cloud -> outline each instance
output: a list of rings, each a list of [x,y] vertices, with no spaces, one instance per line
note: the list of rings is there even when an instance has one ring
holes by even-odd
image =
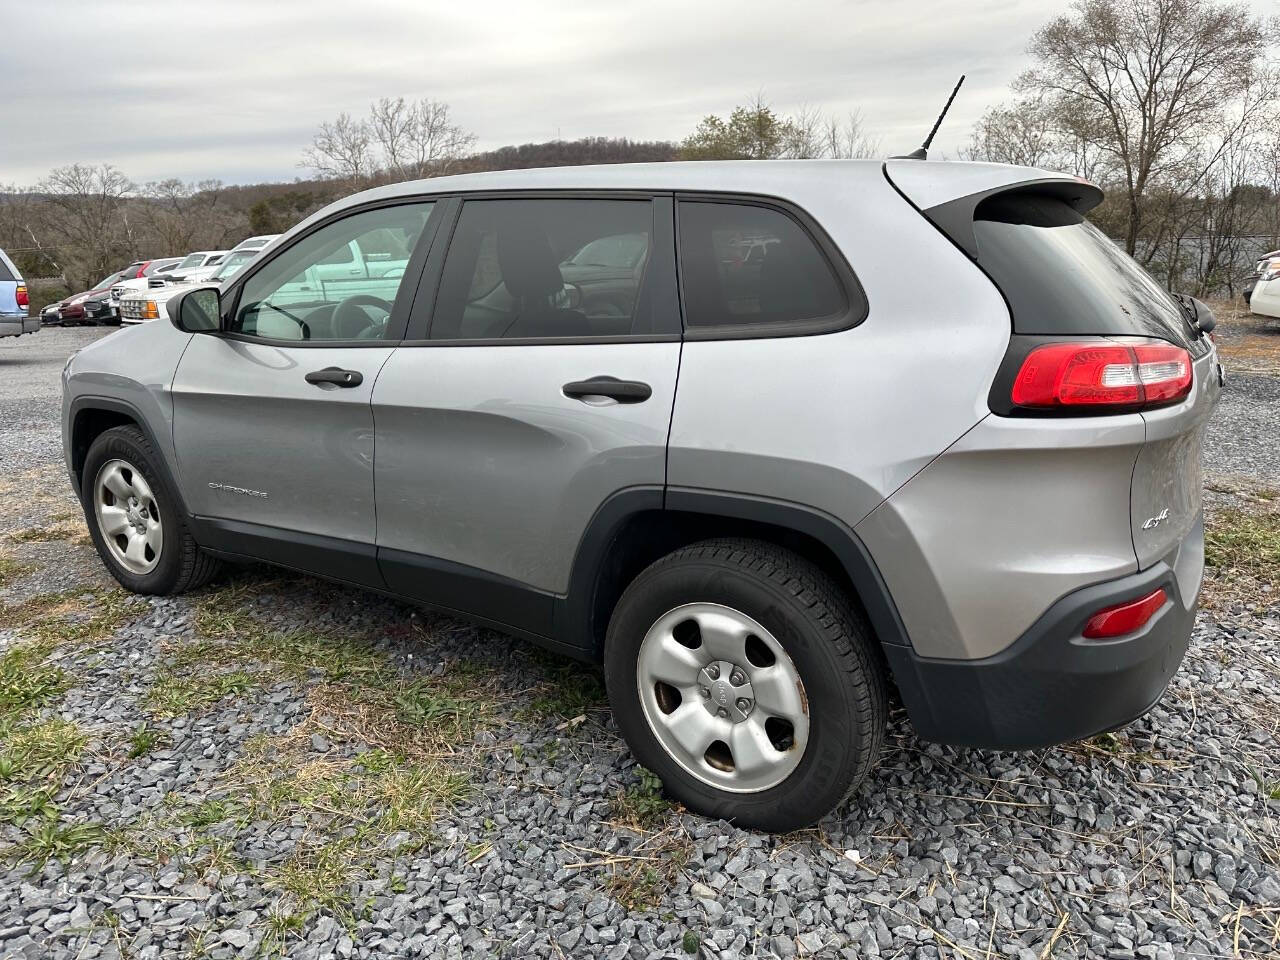
[[[306,176],[296,164],[317,125],[343,111],[361,115],[377,96],[431,97],[450,103],[456,121],[477,134],[479,147],[593,135],[679,140],[707,113],[721,113],[759,93],[784,113],[807,104],[840,113],[857,108],[889,152],[917,146],[960,72],[970,77],[935,145],[953,154],[984,109],[1005,96],[1008,83],[1025,65],[1023,50],[1031,33],[1053,13],[1036,0],[965,4],[955,2],[716,0],[629,4],[588,1],[444,3],[433,0],[223,0],[216,2],[65,0],[25,5],[18,19],[19,44],[8,40],[0,71],[0,182],[33,183],[53,167],[72,162],[112,162],[138,182],[169,177],[249,182]]]

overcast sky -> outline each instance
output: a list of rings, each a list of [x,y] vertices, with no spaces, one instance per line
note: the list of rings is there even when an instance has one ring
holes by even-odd
[[[953,155],[985,108],[1006,96],[1008,84],[1026,64],[1024,50],[1032,31],[1068,5],[1064,0],[913,0],[680,0],[534,0],[480,3],[430,0],[127,0],[0,0],[5,52],[0,53],[0,183],[33,184],[59,164],[110,162],[137,182],[173,177],[243,183],[310,176],[297,162],[319,123],[344,111],[362,115],[378,96],[432,97],[450,104],[456,121],[477,135],[479,148],[591,135],[679,140],[707,113],[724,113],[759,92],[782,113],[806,104],[841,113],[857,107],[889,153],[918,146],[959,73],[969,77],[935,144]],[[1255,11],[1274,10],[1276,0],[1251,0]]]

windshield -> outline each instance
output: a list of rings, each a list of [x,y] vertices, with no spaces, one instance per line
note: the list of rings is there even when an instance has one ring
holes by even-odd
[[[979,204],[973,217],[979,262],[1006,295],[1012,311],[1014,331],[1021,334],[1153,336],[1186,345],[1196,337],[1179,305],[1132,257],[1064,201],[1043,194],[1000,194]]]
[[[256,256],[256,250],[230,253],[219,267],[212,275],[210,279],[215,280],[221,280],[231,276]]]
[[[91,290],[96,290],[113,284],[123,276],[123,273],[118,272],[109,275],[97,283]]]
[[[625,268],[632,268],[637,264],[645,252],[647,244],[647,235],[640,233],[629,233],[603,237],[592,241],[584,246],[566,262],[574,265]]]

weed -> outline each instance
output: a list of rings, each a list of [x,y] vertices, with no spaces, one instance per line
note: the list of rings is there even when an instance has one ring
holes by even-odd
[[[11,724],[30,708],[41,706],[63,691],[67,685],[66,675],[61,669],[43,662],[50,652],[50,645],[43,643],[29,643],[13,646],[0,656],[0,722]]]
[[[602,675],[597,668],[574,661],[539,653],[534,654],[534,659],[540,661],[547,679],[524,712],[527,718],[537,720],[556,718],[573,719],[604,706],[606,698]]]
[[[612,812],[615,818],[636,829],[647,829],[663,819],[671,808],[670,802],[666,800],[662,793],[662,784],[657,776],[643,767],[637,767],[637,782],[617,794],[612,804]]]
[[[692,931],[685,931],[682,940],[682,948],[685,953],[692,955],[698,952],[700,945],[700,938]]]
[[[3,766],[9,781],[28,782],[39,780],[60,781],[66,770],[77,762],[87,737],[74,723],[55,717],[39,723],[19,727],[10,731],[3,753]]]
[[[46,788],[32,788],[24,786],[15,786],[0,798],[0,821],[18,826],[22,826],[31,820],[56,820],[58,816],[58,808],[52,801],[52,793]]]
[[[170,717],[182,715],[211,705],[230,695],[242,694],[254,686],[257,678],[243,669],[219,673],[201,673],[164,671],[160,674],[147,694],[145,702],[148,710],[157,717]]]
[[[52,858],[65,863],[77,854],[103,843],[105,833],[100,824],[90,823],[64,825],[55,820],[45,818],[28,827],[28,834],[16,849],[22,857],[42,865]]]
[[[148,727],[145,723],[134,732],[130,739],[130,747],[127,755],[129,759],[137,759],[151,752],[165,737],[161,731]]]

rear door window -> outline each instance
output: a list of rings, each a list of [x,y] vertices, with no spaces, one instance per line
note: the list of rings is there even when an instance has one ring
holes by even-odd
[[[791,215],[772,207],[743,203],[687,200],[679,202],[679,247],[685,314],[690,331],[744,329],[766,334],[806,331],[815,324],[842,319],[849,312],[849,301],[832,265],[807,231]]]
[[[430,339],[475,341],[513,339],[596,339],[666,333],[671,320],[654,297],[654,203],[647,199],[513,198],[466,200],[449,245],[430,326]]]
[[[1014,333],[1034,335],[1117,335],[1157,337],[1187,346],[1196,338],[1186,316],[1170,294],[1115,243],[1062,199],[1034,193],[1005,193],[983,200],[974,211],[974,228],[979,263],[1002,290],[1012,309]]]

